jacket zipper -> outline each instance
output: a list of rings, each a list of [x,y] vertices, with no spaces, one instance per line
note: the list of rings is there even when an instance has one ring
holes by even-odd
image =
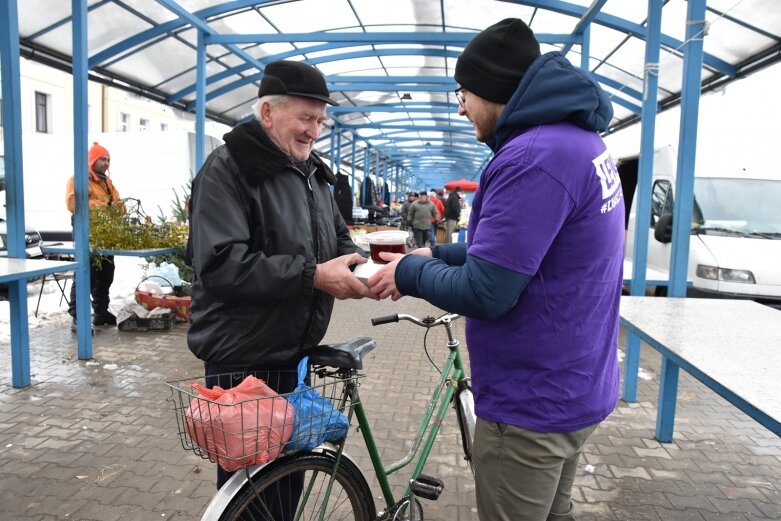
[[[311,183],[311,178],[316,171],[316,167],[312,167],[312,169],[307,176],[295,164],[291,163],[292,168],[299,173],[307,184],[308,192],[308,203],[310,210],[310,225],[314,244],[315,262],[319,264],[320,256],[320,245],[317,230],[316,208],[314,198],[314,192]],[[310,336],[315,316],[316,306],[316,300],[315,295],[317,290],[313,288],[313,297],[310,304],[310,314],[303,338],[303,340],[307,340]]]

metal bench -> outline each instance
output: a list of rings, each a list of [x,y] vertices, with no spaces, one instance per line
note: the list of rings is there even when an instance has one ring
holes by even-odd
[[[55,261],[40,259],[3,258],[0,261],[0,282],[9,283],[10,287],[9,292],[11,328],[11,349],[12,383],[14,387],[20,388],[30,385],[30,367],[27,304],[25,291],[27,280],[52,273],[73,270],[79,265],[75,262]]]
[[[642,297],[624,296],[621,300],[621,324],[627,328],[629,335],[635,335],[662,354],[662,361],[656,431],[656,440],[669,443],[672,439],[676,409],[678,374],[681,368],[775,434],[781,436],[781,311],[747,300]],[[637,367],[625,366],[624,389],[636,387]]]

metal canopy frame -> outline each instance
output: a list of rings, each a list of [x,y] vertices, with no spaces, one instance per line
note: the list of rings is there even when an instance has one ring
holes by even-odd
[[[277,59],[301,60],[321,68],[340,106],[329,110],[333,121],[318,145],[318,151],[344,170],[366,170],[364,147],[370,149],[399,171],[400,189],[441,186],[451,179],[477,177],[490,151],[480,144],[457,141],[464,120],[458,117],[452,75],[455,60],[474,33],[508,15],[524,19],[535,31],[544,51],[559,50],[592,73],[610,94],[616,108],[611,133],[640,120],[643,102],[644,63],[642,50],[648,35],[647,3],[616,0],[396,0],[391,4],[374,0],[135,0],[93,0],[86,9],[90,27],[88,67],[91,79],[118,86],[186,111],[196,112],[199,101],[206,117],[232,125],[246,118],[266,64]],[[781,16],[770,0],[709,0],[704,16],[704,34],[714,34],[705,40],[702,64],[703,91],[712,90],[781,59]],[[21,55],[70,70],[72,47],[60,36],[72,26],[68,9],[52,10],[50,0],[27,0],[19,10]],[[658,110],[680,103],[687,3],[683,0],[662,1],[662,24],[658,42],[661,49]],[[198,80],[199,47],[204,49],[203,62],[204,77]],[[198,95],[198,81],[203,81],[202,95]],[[393,145],[410,138],[403,147]]]
[[[525,20],[539,38],[543,52],[559,50],[594,75],[612,98],[615,115],[608,132],[615,132],[642,119],[641,151],[637,191],[640,211],[650,198],[654,123],[657,111],[681,103],[681,121],[670,290],[670,296],[685,296],[689,234],[686,224],[691,211],[699,97],[702,93],[781,61],[781,12],[772,0],[650,0],[644,3],[615,0],[395,0],[392,4],[373,0],[133,0],[73,0],[69,3],[49,0],[26,0],[18,11],[17,0],[2,0],[0,21],[10,257],[24,256],[24,222],[18,82],[18,62],[20,55],[74,73],[75,172],[86,162],[86,92],[88,79],[128,90],[196,114],[196,161],[202,162],[205,117],[232,124],[246,119],[266,63],[279,59],[301,60],[321,68],[340,107],[329,108],[332,123],[317,144],[318,151],[330,159],[333,169],[349,169],[355,182],[358,170],[391,183],[395,191],[442,186],[450,179],[476,178],[490,157],[488,149],[475,142],[471,125],[458,116],[452,74],[459,52],[476,32],[510,15]],[[13,383],[17,388],[29,385],[29,366],[17,354],[28,354],[27,311],[23,280],[10,283]],[[79,316],[89,316],[87,181],[77,176],[76,246]],[[633,295],[645,290],[647,227],[637,229],[631,289]],[[79,359],[93,356],[88,323],[80,321],[78,332]],[[637,362],[631,337],[627,347],[627,371]]]

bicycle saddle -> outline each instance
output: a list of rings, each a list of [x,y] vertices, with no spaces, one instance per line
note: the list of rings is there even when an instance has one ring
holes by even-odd
[[[309,357],[310,364],[317,365],[322,365],[336,368],[353,369],[359,370],[362,369],[362,361],[365,355],[369,353],[376,345],[374,340],[369,337],[360,337],[349,342],[319,345],[306,352]]]

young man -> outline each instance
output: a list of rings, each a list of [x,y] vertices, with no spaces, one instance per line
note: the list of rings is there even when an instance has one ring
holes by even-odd
[[[123,205],[122,199],[109,176],[110,155],[107,149],[95,142],[88,152],[88,194],[89,208],[107,207],[119,205]],[[116,316],[110,312],[108,308],[110,302],[109,291],[113,282],[115,269],[114,256],[90,256],[90,291],[92,299],[93,317],[93,325],[117,325]],[[71,330],[75,333],[77,320],[76,285],[74,280],[71,289],[68,313],[72,316]],[[71,213],[75,213],[75,178],[71,176],[66,185],[66,206]]]
[[[618,397],[617,337],[623,261],[624,209],[620,183],[612,160],[598,132],[607,128],[613,113],[609,99],[588,73],[572,66],[558,51],[540,56],[539,44],[525,22],[506,18],[472,38],[454,68],[460,114],[472,121],[478,141],[488,144],[496,154],[482,173],[470,215],[467,246],[459,243],[414,251],[418,255],[382,254],[390,262],[367,281],[376,295],[396,299],[404,295],[420,297],[446,310],[467,315],[466,330],[478,419],[474,444],[478,514],[482,521],[526,521],[571,520],[575,518],[570,494],[582,447],[599,423],[612,412]]]
[[[317,69],[301,62],[279,61],[268,64],[260,84],[258,101],[253,107],[254,120],[239,125],[224,136],[225,144],[210,154],[194,181],[190,208],[192,257],[194,274],[190,329],[187,336],[189,348],[204,363],[208,384],[229,388],[241,382],[218,378],[214,375],[243,371],[257,373],[280,393],[292,391],[296,384],[294,371],[306,348],[320,344],[329,323],[335,299],[373,297],[365,285],[351,273],[350,266],[366,261],[353,241],[328,187],[336,181],[334,174],[312,150],[326,120],[325,103],[336,104],[330,97],[324,77]],[[218,488],[226,482],[230,475],[218,468]]]

